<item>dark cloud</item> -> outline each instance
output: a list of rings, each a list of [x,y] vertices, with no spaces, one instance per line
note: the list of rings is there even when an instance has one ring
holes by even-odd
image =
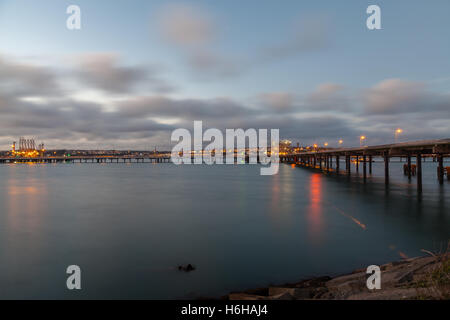
[[[67,74],[55,72],[52,68],[18,63],[2,58],[0,77],[0,143],[5,148],[14,140],[21,136],[35,137],[54,148],[67,147],[90,148],[105,147],[150,149],[156,145],[170,148],[170,135],[173,130],[180,127],[191,129],[194,120],[204,121],[204,128],[255,128],[280,129],[281,137],[308,143],[332,142],[342,138],[350,145],[357,145],[359,135],[365,134],[370,144],[392,142],[394,129],[401,127],[408,139],[437,138],[447,137],[450,130],[449,111],[450,107],[448,95],[432,92],[425,85],[396,79],[383,81],[353,97],[339,84],[324,83],[313,92],[302,96],[285,92],[268,92],[257,97],[257,106],[250,106],[226,97],[213,99],[183,99],[160,95],[137,96],[131,88],[147,82],[147,78],[133,68],[125,67],[116,60],[82,69],[98,70],[109,70],[83,76],[91,77],[95,88],[117,93],[127,93],[118,100],[80,100],[73,98],[74,91],[68,91],[57,85],[67,79]],[[69,79],[78,85],[80,73],[72,72],[77,77]]]
[[[30,96],[39,94],[40,95],[51,95],[59,92],[60,88],[56,80],[57,76],[53,70],[47,67],[17,62],[11,60],[4,56],[0,55],[0,92],[4,98],[5,95],[15,96],[18,95],[26,95]]]
[[[15,113],[3,113],[0,108],[0,136],[20,136],[29,134],[44,140],[51,140],[58,139],[64,141],[64,144],[75,144],[81,140],[90,140],[94,142],[103,142],[109,139],[117,139],[125,141],[131,141],[136,137],[149,138],[161,131],[169,132],[173,130],[172,126],[158,123],[153,120],[139,117],[122,117],[118,112],[107,112],[99,105],[92,103],[86,103],[68,99],[64,100],[51,101],[42,106],[27,102],[16,102]],[[75,136],[78,141],[71,141]]]
[[[447,116],[450,109],[450,96],[443,94],[430,92],[424,83],[407,81],[399,79],[387,79],[377,84],[365,92],[363,97],[366,108],[364,109],[368,114],[383,115],[400,114],[423,113],[444,112],[443,116]]]
[[[138,97],[118,103],[118,112],[121,116],[128,117],[160,117],[181,118],[191,120],[216,119],[223,119],[241,117],[249,117],[259,114],[256,110],[250,109],[230,99],[224,98],[209,99],[205,100],[199,99],[173,99],[161,96],[145,96],[143,97]]]
[[[78,64],[76,72],[82,82],[94,87],[105,91],[109,93],[125,93],[132,92],[137,86],[141,87],[145,86],[149,90],[156,92],[169,92],[175,90],[161,78],[159,67],[155,66],[126,66],[119,63],[119,58],[116,54],[108,53],[92,53],[83,55],[78,57]]]

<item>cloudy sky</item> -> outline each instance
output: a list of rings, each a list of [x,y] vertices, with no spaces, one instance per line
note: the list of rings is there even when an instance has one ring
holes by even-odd
[[[307,144],[328,142],[331,147],[341,138],[347,146],[359,145],[359,135],[366,135],[369,144],[393,143],[395,128],[403,128],[402,140],[450,137],[450,23],[448,17],[450,2],[446,0],[431,1],[331,1],[267,0],[129,1],[0,0],[0,150],[4,150],[20,136],[33,137],[39,142],[45,141],[48,148],[113,148],[166,149],[171,146],[170,135],[175,128],[192,128],[193,120],[203,120],[205,127],[228,128],[279,128],[281,137]],[[381,6],[382,30],[369,31],[366,27],[366,9],[371,3]],[[71,4],[80,5],[82,29],[74,31],[66,29],[66,8]]]

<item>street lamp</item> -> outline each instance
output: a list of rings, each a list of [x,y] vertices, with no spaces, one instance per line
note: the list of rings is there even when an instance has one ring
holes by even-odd
[[[343,141],[341,138],[338,142],[340,147],[341,145],[342,147]]]
[[[326,148],[328,146],[328,142],[325,142],[324,145]]]
[[[362,135],[361,137],[360,135],[360,148],[363,144],[364,140],[366,140],[366,136]]]
[[[394,134],[395,138],[395,143],[397,143],[398,137],[398,135],[402,133],[403,131],[403,130],[399,128],[395,130],[395,136]]]

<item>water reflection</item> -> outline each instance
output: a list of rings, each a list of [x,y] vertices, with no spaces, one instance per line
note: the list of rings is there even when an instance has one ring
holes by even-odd
[[[318,244],[322,240],[323,217],[322,181],[322,177],[320,173],[314,173],[310,175],[308,184],[309,188],[309,206],[307,210],[308,231],[310,239],[314,244]]]
[[[290,226],[293,218],[292,213],[295,209],[295,205],[294,204],[296,193],[299,192],[294,186],[293,182],[295,170],[295,165],[293,170],[281,170],[278,174],[271,177],[270,209],[270,213],[274,223],[285,228]]]
[[[44,170],[40,170],[31,166],[26,168],[22,167],[11,167],[8,178],[6,182],[6,196],[5,203],[8,228],[6,232],[13,234],[17,232],[21,233],[25,238],[21,239],[33,238],[33,242],[40,235],[43,221],[43,219],[48,211],[48,188]]]

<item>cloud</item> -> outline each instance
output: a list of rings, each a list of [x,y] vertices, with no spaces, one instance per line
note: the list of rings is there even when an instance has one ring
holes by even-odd
[[[0,136],[16,136],[29,135],[36,136],[43,140],[52,140],[57,139],[64,140],[64,144],[75,144],[81,140],[96,142],[115,139],[125,141],[133,140],[138,136],[142,138],[149,138],[161,131],[169,132],[174,129],[172,126],[158,123],[151,119],[136,117],[123,117],[118,113],[105,111],[103,106],[93,103],[80,102],[69,99],[59,99],[40,105],[28,102],[16,102],[14,112],[4,112],[0,108]],[[75,136],[78,141],[72,141]]]
[[[110,93],[125,93],[130,92],[138,86],[146,85],[150,89],[157,92],[171,92],[174,88],[161,79],[159,69],[155,66],[148,67],[139,65],[135,66],[125,66],[120,64],[118,55],[111,53],[91,53],[82,55],[77,57],[77,74],[82,81],[94,87]]]
[[[45,67],[24,63],[16,62],[1,55],[0,56],[0,93],[11,95],[28,95],[32,96],[37,94],[42,95],[51,95],[58,91],[60,88],[56,80],[57,75],[52,69]]]
[[[386,79],[373,86],[364,93],[363,97],[367,114],[382,115],[422,113],[420,114],[435,113],[442,113],[446,115],[450,109],[450,96],[445,94],[430,91],[424,83],[407,81],[399,79]]]
[[[165,41],[179,49],[188,66],[192,71],[196,78],[201,80],[220,79],[236,76],[242,72],[242,64],[235,58],[221,54],[218,45],[217,27],[212,18],[210,13],[196,6],[192,6],[184,4],[172,4],[164,7],[158,14],[158,25],[160,33]]]
[[[136,97],[129,100],[121,101],[118,105],[117,112],[123,117],[161,117],[180,118],[191,121],[196,120],[213,121],[255,116],[258,112],[227,98],[203,99],[173,99],[161,96],[145,96],[141,97]]]
[[[189,55],[188,62],[191,68],[197,72],[198,78],[203,79],[211,79],[211,77],[218,77],[222,79],[237,76],[241,74],[245,68],[236,60],[231,59],[224,56],[211,51],[205,50],[198,50],[193,52]]]
[[[98,55],[88,56],[89,63],[75,64],[69,72],[42,66],[21,63],[2,57],[0,65],[5,72],[0,73],[0,143],[4,148],[20,136],[36,137],[52,148],[88,148],[105,147],[150,149],[150,145],[170,147],[170,133],[177,127],[192,128],[193,120],[203,120],[205,127],[226,128],[278,128],[282,137],[309,143],[332,142],[342,138],[349,145],[358,143],[357,137],[361,134],[367,135],[370,143],[386,143],[393,139],[393,130],[398,127],[402,128],[409,139],[445,137],[450,131],[450,96],[429,90],[424,84],[397,79],[386,79],[368,89],[357,92],[355,97],[349,95],[346,88],[337,83],[326,83],[319,85],[312,93],[301,95],[282,91],[266,92],[257,96],[257,105],[248,105],[226,96],[211,99],[189,98],[175,98],[161,94],[148,93],[136,89],[148,85],[148,75],[135,72],[137,67],[124,66],[116,55]],[[89,85],[109,93],[104,100],[91,95],[83,94],[88,79]],[[66,80],[75,85],[68,91]],[[118,99],[115,93],[124,93]]]
[[[345,91],[344,86],[334,83],[324,83],[317,86],[313,92],[302,95],[298,95],[288,92],[272,92],[260,94],[258,97],[258,101],[264,106],[275,112],[295,113],[296,112],[348,112],[353,110],[354,106],[351,98]]]
[[[173,4],[164,7],[159,16],[159,26],[165,39],[173,44],[184,47],[194,47],[203,46],[211,43],[215,37],[215,28],[209,15],[204,11],[199,8],[182,4]]]
[[[404,81],[399,79],[387,79],[377,84],[368,90],[364,97],[366,104],[368,113],[379,114],[401,113],[408,112],[416,112],[425,103],[424,99],[426,95],[424,85],[420,83]]]
[[[342,85],[334,83],[325,83],[318,85],[314,92],[310,93],[307,97],[305,103],[308,109],[315,111],[348,111],[352,109],[351,100],[345,93]]]
[[[169,133],[174,128],[169,125],[160,123],[154,119],[136,117],[122,118],[121,114],[110,110],[108,104],[91,101],[82,101],[71,98],[77,89],[68,90],[63,84],[69,80],[77,88],[83,88],[88,77],[92,82],[88,84],[96,88],[107,89],[109,93],[127,92],[131,90],[130,86],[145,85],[148,81],[148,77],[137,74],[126,68],[121,67],[116,60],[109,59],[109,55],[98,54],[85,65],[77,65],[74,69],[57,72],[48,67],[19,63],[13,60],[2,58],[0,62],[0,121],[0,140],[4,141],[7,136],[8,145],[19,136],[29,135],[59,146],[91,145],[100,142],[104,143],[108,141],[126,145],[140,140],[161,136],[161,132]],[[108,61],[102,64],[100,57]],[[112,60],[120,66],[111,65]],[[85,73],[87,69],[96,74]],[[121,81],[127,84],[115,84]],[[99,62],[99,66],[95,66],[95,62]]]
[[[293,94],[286,92],[271,92],[269,93],[264,93],[259,96],[259,101],[265,106],[271,108],[276,111],[291,111],[294,106],[295,101],[295,97]]]

